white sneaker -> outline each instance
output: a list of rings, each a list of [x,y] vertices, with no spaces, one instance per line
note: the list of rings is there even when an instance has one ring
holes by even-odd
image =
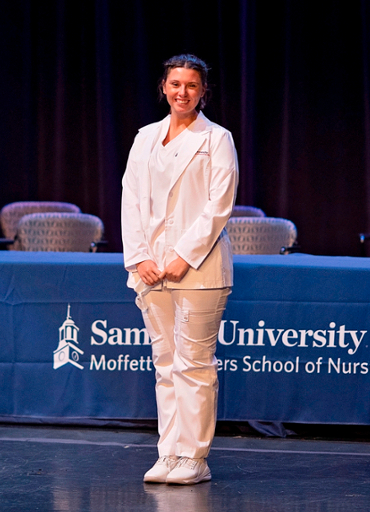
[[[166,480],[167,484],[178,484],[189,485],[211,480],[211,472],[205,459],[203,458],[194,459],[186,457],[181,457],[178,461],[175,467],[168,475]]]
[[[157,462],[154,464],[152,468],[145,473],[143,480],[145,482],[162,483],[166,483],[167,476],[170,472],[176,465],[178,460],[178,456],[163,456],[158,458]]]

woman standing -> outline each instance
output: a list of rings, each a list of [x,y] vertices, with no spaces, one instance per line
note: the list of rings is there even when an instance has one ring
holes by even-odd
[[[200,110],[205,105],[207,93],[207,65],[194,55],[179,55],[165,62],[161,90],[170,106],[170,114],[163,120],[140,129],[131,150],[123,180],[122,213],[122,229],[125,267],[129,272],[128,286],[135,288],[138,295],[136,302],[142,311],[144,322],[152,342],[153,363],[156,371],[156,392],[159,438],[158,446],[159,458],[152,468],[144,475],[144,482],[191,484],[212,479],[206,460],[213,439],[216,420],[218,383],[215,353],[218,331],[232,283],[232,251],[225,227],[233,207],[236,192],[238,168],[235,148],[230,132],[207,119]]]

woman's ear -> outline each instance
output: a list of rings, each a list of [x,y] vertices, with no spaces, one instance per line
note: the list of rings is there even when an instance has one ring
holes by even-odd
[[[164,80],[163,79],[161,85],[163,94],[166,95],[166,85]]]

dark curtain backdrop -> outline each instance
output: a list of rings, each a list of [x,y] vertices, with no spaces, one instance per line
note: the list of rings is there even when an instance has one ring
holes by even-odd
[[[104,222],[110,251],[120,251],[120,203],[121,179],[130,147],[138,128],[163,117],[168,111],[166,104],[158,104],[156,88],[164,60],[177,53],[192,52],[206,60],[211,67],[210,81],[213,87],[213,99],[204,113],[233,132],[240,163],[240,182],[237,203],[259,206],[270,216],[289,218],[297,225],[302,251],[315,254],[342,255],[360,255],[358,232],[370,230],[370,132],[369,79],[370,9],[368,0],[341,3],[333,0],[279,0],[273,3],[254,0],[216,0],[211,4],[193,0],[169,2],[106,0],[2,0],[0,22],[0,173],[0,206],[19,200],[59,200],[77,203],[84,212],[98,215]]]

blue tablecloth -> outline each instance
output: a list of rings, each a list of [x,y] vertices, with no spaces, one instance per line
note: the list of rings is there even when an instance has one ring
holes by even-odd
[[[220,390],[218,418],[230,420],[253,420],[316,423],[370,424],[369,328],[370,324],[370,260],[365,258],[327,257],[297,254],[288,256],[234,256],[235,283],[219,333],[218,348]],[[90,423],[95,420],[155,419],[154,377],[149,340],[139,312],[134,303],[134,292],[126,287],[127,275],[123,267],[122,254],[42,253],[0,252],[0,373],[1,385],[0,420],[23,421],[30,420]]]

